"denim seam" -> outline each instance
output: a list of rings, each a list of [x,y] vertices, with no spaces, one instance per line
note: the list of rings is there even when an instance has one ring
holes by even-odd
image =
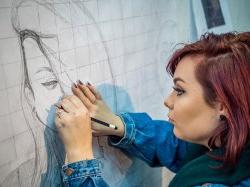
[[[121,114],[123,116],[126,118],[127,118],[129,125],[130,123],[131,129],[131,133],[129,134],[131,134],[129,138],[128,139],[128,144],[129,144],[128,148],[132,146],[132,142],[133,143],[135,139],[137,129],[136,131],[135,126],[135,125],[134,121],[129,114],[125,113]],[[137,152],[140,153],[141,158],[142,158],[149,163],[151,163],[151,161],[144,156],[141,152]],[[123,118],[122,119],[123,121]]]
[[[128,139],[128,144],[131,145],[132,143],[133,141],[134,143],[135,137],[135,124],[133,119],[126,113],[124,113],[124,115],[128,120],[129,123],[131,127],[131,134],[129,138]]]
[[[95,170],[99,170],[101,165],[102,168],[102,165],[100,161],[96,159],[92,159],[90,160],[85,160],[74,162],[70,162],[66,164],[63,165],[62,168],[64,170],[68,168],[69,168],[75,169],[83,166],[85,167],[89,165],[87,164],[91,164],[91,168],[93,168]]]
[[[135,134],[134,136],[135,132],[135,126],[134,122],[130,116],[126,113],[119,113],[121,114],[117,114],[121,119],[124,125],[125,125],[124,132],[125,130],[124,135],[124,136],[120,141],[116,143],[111,143],[115,146],[122,145],[120,146],[126,145],[127,148],[131,147],[132,143],[134,140]],[[129,136],[128,135],[127,128],[131,128],[131,132]],[[126,121],[128,122],[125,122]]]
[[[63,179],[64,183],[65,182],[75,179],[84,178],[93,177],[98,175],[101,176],[101,171],[100,173],[86,174],[87,175],[83,174],[79,176],[75,176],[75,177],[68,176],[64,178]]]
[[[138,153],[140,153],[141,158],[142,158],[149,163],[152,164],[152,161],[147,158],[143,155],[143,152],[142,154],[139,150]]]

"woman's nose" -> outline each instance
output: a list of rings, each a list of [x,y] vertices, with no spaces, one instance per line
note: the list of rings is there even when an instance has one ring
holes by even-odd
[[[171,110],[172,110],[174,106],[173,97],[173,92],[165,99],[164,104],[165,106]]]

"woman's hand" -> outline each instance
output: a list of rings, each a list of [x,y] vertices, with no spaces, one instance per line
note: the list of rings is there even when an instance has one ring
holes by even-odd
[[[92,140],[92,134],[90,118],[89,113],[87,109],[84,105],[79,98],[74,95],[71,96],[68,96],[63,98],[60,102],[55,105],[57,108],[55,122],[61,139],[64,144],[65,149],[68,162],[75,162],[80,160],[93,159]]]
[[[94,122],[91,123],[91,127],[93,131],[93,134],[97,136],[104,135],[113,135],[121,137],[125,136],[124,135],[124,125],[122,121],[119,116],[115,115],[109,108],[103,100],[100,94],[90,83],[84,84],[80,81],[79,82],[79,83],[73,87],[72,88],[73,93],[81,100],[88,110],[90,114],[90,116],[102,121],[112,124],[116,125],[118,128],[117,130],[102,125],[98,123]]]

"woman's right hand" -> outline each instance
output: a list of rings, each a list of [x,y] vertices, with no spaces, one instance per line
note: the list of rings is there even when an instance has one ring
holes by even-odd
[[[80,81],[78,81],[78,84],[73,87],[72,86],[72,91],[83,103],[87,108],[90,114],[90,117],[92,117],[105,122],[116,125],[119,129],[113,129],[92,121],[91,126],[94,135],[96,136],[109,135],[113,135],[121,137],[125,136],[124,135],[124,125],[120,117],[114,114],[106,104],[103,100],[99,92],[90,83],[84,84]]]

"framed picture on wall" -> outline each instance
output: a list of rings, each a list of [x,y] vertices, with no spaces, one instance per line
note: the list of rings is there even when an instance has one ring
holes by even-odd
[[[232,26],[231,19],[228,6],[228,1],[222,0],[192,0],[192,9],[198,36],[206,32],[222,33],[232,31]]]

